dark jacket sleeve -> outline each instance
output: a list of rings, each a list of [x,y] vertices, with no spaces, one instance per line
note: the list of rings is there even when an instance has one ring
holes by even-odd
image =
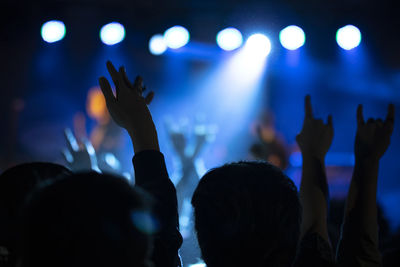
[[[159,230],[154,237],[154,245],[152,259],[156,267],[166,266],[171,267],[181,266],[181,263],[178,251],[182,243],[182,237],[179,231],[179,221],[177,207],[176,191],[174,186],[168,175],[163,154],[157,151],[152,150],[139,152],[134,156],[133,161],[136,185],[145,190],[154,197],[155,203],[153,210],[154,214],[158,220],[159,226]]]

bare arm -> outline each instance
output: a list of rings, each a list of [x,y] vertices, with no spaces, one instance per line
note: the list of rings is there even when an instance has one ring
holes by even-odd
[[[357,130],[354,147],[355,155],[355,165],[346,204],[344,221],[342,231],[342,238],[339,244],[338,251],[338,263],[343,266],[381,266],[381,256],[378,249],[378,236],[377,213],[376,197],[379,166],[379,162],[390,144],[390,138],[393,131],[394,123],[394,105],[389,105],[387,117],[384,122],[380,119],[370,119],[365,123],[363,116],[363,108],[360,104],[357,110]]]
[[[301,237],[308,233],[313,232],[318,234],[329,243],[327,227],[327,209],[329,196],[325,170],[325,156],[331,145],[333,137],[333,128],[331,115],[328,118],[328,123],[326,124],[320,119],[315,119],[313,116],[310,96],[306,96],[305,101],[305,117],[302,130],[296,139],[300,147],[303,159],[301,184],[300,189],[300,199],[303,206],[303,217],[301,229]]]

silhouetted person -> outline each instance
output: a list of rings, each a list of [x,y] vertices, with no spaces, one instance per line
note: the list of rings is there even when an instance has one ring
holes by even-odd
[[[56,179],[65,176],[72,174],[68,169],[58,164],[36,162],[34,163],[27,163],[18,165],[7,170],[0,175],[0,266],[16,266],[17,258],[17,241],[20,234],[20,215],[27,198],[30,194],[40,183]]]
[[[143,191],[128,184],[126,179],[92,172],[73,175],[56,181],[37,190],[32,196],[25,210],[21,245],[22,267],[37,266],[70,266],[152,266],[149,260],[151,253],[151,235],[155,229],[154,222],[149,205],[150,201]]]
[[[279,169],[268,163],[256,162],[242,162],[230,164],[215,169],[206,174],[201,180],[193,196],[192,203],[194,207],[195,222],[199,243],[204,261],[209,267],[248,266],[313,266],[333,266],[333,254],[329,242],[326,219],[328,195],[326,177],[324,165],[325,156],[331,144],[333,136],[332,117],[328,118],[327,124],[313,117],[310,97],[308,95],[305,99],[305,118],[302,131],[297,137],[303,156],[303,172],[299,198],[296,188],[291,180]]]
[[[193,214],[192,207],[190,203],[191,198],[200,178],[195,163],[198,158],[200,153],[207,142],[212,133],[206,130],[204,125],[195,125],[194,130],[194,143],[189,143],[190,137],[181,129],[176,129],[166,120],[166,127],[172,146],[174,149],[178,160],[181,173],[180,179],[178,181],[175,185],[176,186],[178,205],[178,210],[180,221],[180,231],[184,239],[184,241],[180,250],[180,255],[185,265],[195,264],[200,257],[200,252],[196,237],[192,218]]]
[[[298,240],[300,233],[301,209],[296,187],[293,182],[276,167],[268,163],[260,162],[239,162],[225,165],[210,171],[203,176],[193,196],[192,202],[195,216],[195,227],[197,231],[199,243],[204,261],[209,267],[248,266],[290,266],[295,257]]]

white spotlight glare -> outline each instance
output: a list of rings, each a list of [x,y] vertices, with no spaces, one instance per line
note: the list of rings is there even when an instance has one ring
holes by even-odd
[[[114,45],[124,40],[125,36],[125,30],[124,26],[117,22],[113,22],[103,26],[100,31],[100,37],[102,42],[107,45]]]
[[[361,41],[361,34],[360,30],[356,27],[352,25],[348,25],[339,29],[336,34],[336,40],[339,46],[345,50],[350,50],[357,47],[360,43]]]
[[[53,43],[61,40],[64,38],[66,31],[64,23],[60,21],[54,20],[46,22],[42,25],[41,30],[41,35],[44,41],[48,42],[49,43]]]
[[[269,54],[271,50],[271,43],[268,37],[262,34],[259,33],[251,35],[246,41],[245,48],[246,52],[251,55],[255,57],[267,57]]]
[[[218,46],[222,49],[228,51],[230,51],[238,48],[242,45],[243,41],[242,35],[239,30],[231,27],[223,30],[218,33],[216,38]]]
[[[164,34],[164,38],[168,47],[173,49],[177,49],[182,47],[186,45],[189,41],[190,37],[189,33],[187,29],[181,26],[176,26],[169,28]]]
[[[305,41],[305,34],[303,30],[299,27],[294,25],[292,25],[285,28],[280,32],[279,37],[280,42],[283,47],[289,50],[295,50],[299,48],[304,45]]]
[[[152,37],[151,38],[149,42],[149,48],[150,52],[154,55],[160,55],[164,53],[166,51],[167,47],[166,43],[162,34],[157,34]]]

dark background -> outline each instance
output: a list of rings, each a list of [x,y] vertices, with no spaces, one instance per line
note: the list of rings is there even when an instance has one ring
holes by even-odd
[[[87,91],[97,84],[97,77],[106,74],[105,61],[109,59],[126,66],[130,75],[141,73],[149,87],[153,88],[157,95],[152,111],[159,126],[161,144],[167,154],[173,156],[164,133],[162,120],[166,114],[177,118],[188,117],[193,120],[191,113],[204,112],[209,122],[220,126],[218,135],[227,136],[226,129],[220,121],[213,120],[210,110],[225,98],[215,99],[196,105],[197,83],[213,71],[224,56],[215,43],[215,37],[219,30],[229,26],[239,28],[245,37],[256,31],[264,32],[271,38],[273,48],[263,82],[262,101],[254,106],[248,120],[237,133],[233,133],[230,142],[223,143],[218,140],[202,153],[207,169],[227,161],[246,158],[248,145],[255,139],[250,130],[252,124],[263,110],[271,110],[275,115],[277,129],[291,145],[295,145],[294,139],[301,126],[303,113],[303,96],[311,92],[316,112],[325,118],[329,114],[334,115],[335,137],[330,154],[330,164],[350,166],[355,128],[355,110],[358,103],[365,104],[365,116],[384,116],[388,102],[396,104],[396,117],[400,119],[400,18],[396,1],[327,0],[283,1],[223,0],[124,1],[118,0],[56,1],[20,1],[2,0],[0,4],[0,57],[1,61],[0,126],[0,149],[1,169],[23,161],[42,160],[62,162],[59,151],[65,146],[61,130],[72,125],[72,119],[76,112],[84,112]],[[396,206],[400,201],[399,128],[396,124],[390,148],[382,160],[379,185],[379,197],[393,226],[400,224],[400,211]],[[162,56],[152,56],[148,50],[148,40],[153,34],[160,33],[177,23],[189,29],[192,42],[179,53],[168,53]],[[290,24],[300,25],[306,33],[306,45],[298,52],[296,64],[292,64],[287,51],[280,46],[278,36],[280,30]],[[362,31],[362,43],[355,53],[346,53],[338,47],[335,41],[336,29],[347,24],[355,24]],[[113,47],[104,46],[99,39],[99,28],[110,21],[118,21],[126,27],[125,41]],[[40,30],[42,23],[52,19],[63,20],[67,29],[66,37],[60,42],[48,45],[41,39]],[[127,147],[125,162],[129,162],[133,152]],[[344,158],[350,158],[342,164],[337,162]],[[291,171],[296,177],[296,165]],[[347,183],[340,189],[347,191]],[[88,129],[94,125],[88,121]]]

